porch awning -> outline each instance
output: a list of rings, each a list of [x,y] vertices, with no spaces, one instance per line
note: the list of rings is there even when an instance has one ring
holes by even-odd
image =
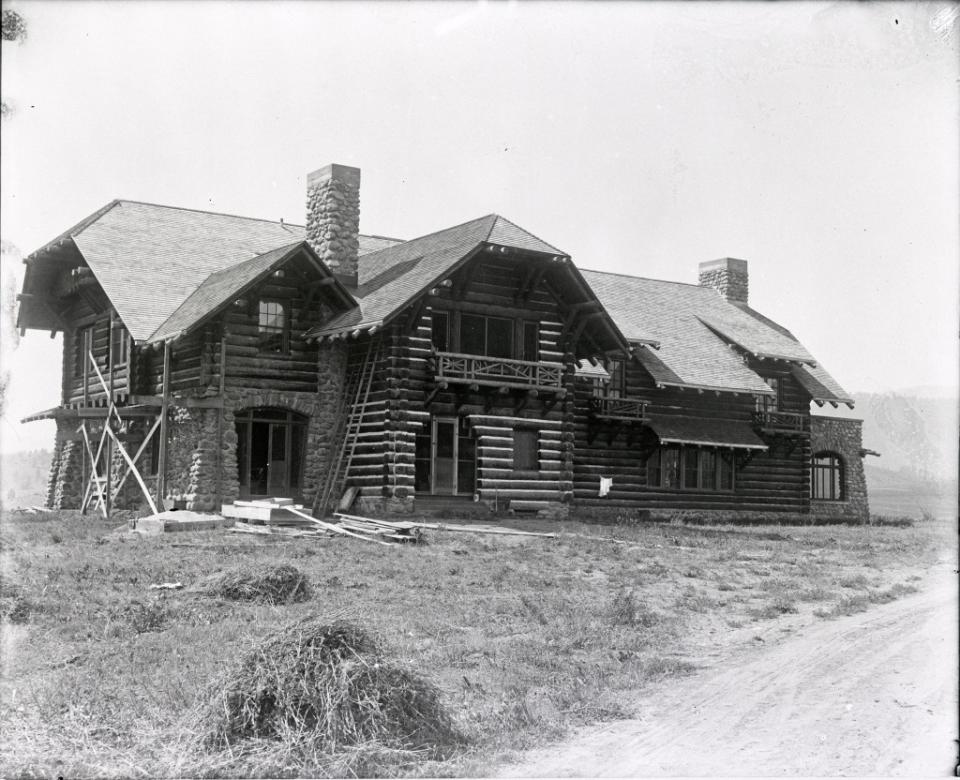
[[[674,417],[655,417],[646,420],[646,425],[654,431],[662,444],[673,443],[755,450],[767,450],[767,446],[754,432],[749,423],[718,420],[704,420]]]
[[[76,410],[61,406],[60,406],[36,412],[21,419],[21,423],[43,420],[71,418],[77,416]]]

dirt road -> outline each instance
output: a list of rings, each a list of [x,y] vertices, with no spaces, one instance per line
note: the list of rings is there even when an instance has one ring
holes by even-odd
[[[532,752],[522,764],[501,768],[500,776],[786,776],[891,775],[915,777],[952,775],[957,758],[957,577],[950,567],[937,567],[918,593],[857,615],[818,622],[777,643],[736,651],[712,668],[645,692],[638,718],[581,730],[568,743]]]

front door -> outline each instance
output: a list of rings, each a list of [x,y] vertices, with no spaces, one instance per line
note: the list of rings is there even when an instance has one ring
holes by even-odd
[[[300,475],[302,468],[302,447],[307,419],[295,413],[277,409],[259,408],[240,413],[236,416],[238,473],[241,497],[296,497],[300,490]]]
[[[435,495],[470,495],[475,491],[476,445],[466,418],[432,418],[428,431],[417,437],[415,480],[417,492]]]

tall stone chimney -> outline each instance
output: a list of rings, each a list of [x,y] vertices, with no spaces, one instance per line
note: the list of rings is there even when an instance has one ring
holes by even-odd
[[[359,168],[335,164],[330,164],[309,174],[307,178],[307,206],[306,239],[322,260],[346,286],[357,287],[359,243],[359,200],[361,172]]]
[[[748,263],[744,260],[732,258],[723,258],[699,263],[699,285],[715,289],[726,299],[731,302],[748,303]]]

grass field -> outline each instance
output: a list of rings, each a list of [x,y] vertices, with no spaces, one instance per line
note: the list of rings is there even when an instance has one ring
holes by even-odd
[[[561,735],[573,725],[628,716],[647,683],[689,673],[732,646],[760,640],[765,633],[866,609],[916,590],[924,572],[953,541],[954,524],[927,520],[907,526],[736,527],[653,525],[629,527],[557,523],[558,539],[429,531],[427,545],[384,547],[344,538],[316,540],[255,537],[221,531],[144,537],[112,531],[119,521],[52,513],[2,517],[2,678],[0,682],[0,774],[7,776],[207,776],[482,775],[497,760]],[[420,753],[367,744],[323,754],[297,742],[252,740],[228,749],[203,747],[196,714],[212,682],[234,667],[253,642],[288,622],[309,616],[348,618],[376,636],[393,664],[432,683],[466,741],[451,758],[437,762]],[[230,601],[190,589],[219,571],[288,564],[302,571],[311,586],[306,600],[277,605]],[[151,591],[150,584],[181,581],[185,590]]]

